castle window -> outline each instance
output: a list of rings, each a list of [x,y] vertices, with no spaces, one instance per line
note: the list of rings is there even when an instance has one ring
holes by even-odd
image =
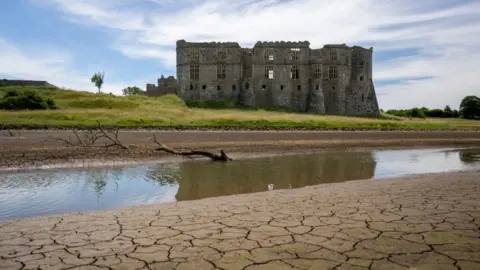
[[[319,84],[316,84],[316,90],[319,90]]]
[[[219,61],[223,61],[226,60],[226,52],[225,48],[218,48],[217,53],[217,57]]]
[[[245,85],[245,89],[249,89],[249,83],[246,83]]]
[[[282,91],[284,89],[284,85],[281,85],[280,88]]]
[[[333,49],[331,49],[330,52],[330,60],[335,61],[339,60],[338,59],[338,54],[337,50]]]
[[[364,81],[364,76],[362,75],[360,76],[359,77],[359,81]]]
[[[225,65],[217,65],[217,79],[225,79],[226,77],[226,69]]]
[[[273,66],[265,66],[265,78],[268,79],[274,79],[274,70]]]
[[[190,90],[193,90],[193,86],[194,85],[190,84]]]
[[[190,65],[190,79],[193,80],[199,80],[199,65]]]
[[[301,89],[301,85],[298,85],[297,87],[297,91],[300,91]]]
[[[362,102],[364,102],[364,94],[362,94]]]
[[[232,86],[232,91],[235,91],[236,89],[236,85],[234,83]]]
[[[329,79],[333,79],[337,78],[338,74],[337,73],[337,66],[329,66]]]
[[[275,54],[273,49],[266,49],[265,51],[264,60],[273,61],[275,57]]]
[[[206,85],[203,85],[202,88],[204,91],[206,89]]]
[[[360,60],[358,64],[359,67],[363,67],[365,63],[363,60]]]
[[[220,91],[221,90],[221,86],[219,85],[217,85],[217,90]]]
[[[314,78],[316,79],[320,79],[321,77],[321,66],[320,64],[316,64],[314,68]]]
[[[299,56],[300,48],[292,48],[290,49],[291,53],[291,60],[299,60]]]
[[[199,49],[197,48],[190,48],[190,56],[191,60],[197,61],[198,59],[199,61]]]
[[[335,85],[334,87],[333,85],[332,90],[335,91],[336,89]]]
[[[264,83],[262,86],[262,90],[265,90],[266,89],[266,85]]]
[[[291,79],[299,79],[299,70],[297,65],[293,65],[291,68],[291,73],[290,75]]]

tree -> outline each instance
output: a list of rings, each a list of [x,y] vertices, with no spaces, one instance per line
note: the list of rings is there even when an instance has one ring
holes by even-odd
[[[466,119],[475,119],[475,117],[480,117],[480,99],[476,96],[470,95],[472,96],[467,96],[462,99],[460,106],[460,110],[459,112],[462,117]]]
[[[101,92],[100,90],[103,84],[104,80],[104,72],[100,73],[101,72],[98,72],[94,74],[91,79],[91,82],[95,84],[95,85],[98,89],[98,93],[102,93]]]
[[[132,87],[128,87],[122,90],[123,94],[123,95],[127,96],[128,95],[139,95],[144,93],[144,91],[139,88],[140,87],[134,86]]]
[[[444,109],[444,111],[443,109],[444,117],[451,118],[449,117],[453,117],[453,112],[450,107],[450,106],[447,105]]]

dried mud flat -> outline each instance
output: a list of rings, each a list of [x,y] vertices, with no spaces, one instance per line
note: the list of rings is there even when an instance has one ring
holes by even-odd
[[[154,133],[158,140],[172,147],[202,149],[216,151],[223,149],[235,157],[291,153],[296,151],[335,150],[342,150],[364,148],[423,147],[454,146],[480,146],[480,132],[470,131],[432,131],[428,132],[416,131],[269,131],[120,131],[119,140],[125,145],[132,145],[137,146],[131,150],[76,147],[65,147],[60,140],[53,140],[49,137],[65,139],[74,138],[72,131],[10,131],[2,130],[0,134],[0,169],[5,170],[32,169],[52,166],[63,167],[93,165],[99,165],[115,163],[120,164],[142,162],[165,159],[165,153],[153,151],[155,146],[150,139]],[[106,141],[98,141],[100,145]]]
[[[415,176],[376,180],[363,180],[293,189],[272,191],[173,203],[119,209],[106,211],[24,218],[0,223],[0,269],[480,269],[480,170]]]

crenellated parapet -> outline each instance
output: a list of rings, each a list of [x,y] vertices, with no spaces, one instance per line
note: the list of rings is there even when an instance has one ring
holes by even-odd
[[[310,42],[308,41],[301,41],[297,42],[289,41],[257,41],[254,46],[256,48],[309,48],[310,46]]]
[[[203,48],[215,48],[219,47],[226,48],[241,48],[238,42],[187,42],[184,40],[178,40],[177,43],[177,49],[182,48],[190,48],[194,47]]]

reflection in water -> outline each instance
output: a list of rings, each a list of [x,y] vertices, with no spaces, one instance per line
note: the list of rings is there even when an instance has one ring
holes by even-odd
[[[108,209],[126,206],[198,199],[209,197],[263,191],[274,189],[295,188],[325,183],[339,182],[358,179],[390,177],[413,173],[436,172],[474,168],[480,168],[480,149],[416,149],[412,150],[374,151],[370,152],[331,152],[303,155],[295,155],[239,160],[229,163],[215,163],[203,161],[156,165],[100,168],[31,171],[14,173],[0,173],[0,219],[78,211],[86,211]]]
[[[466,164],[474,164],[480,162],[480,151],[477,150],[479,149],[467,149],[459,152],[459,157],[462,162]]]
[[[330,183],[356,179],[372,178],[374,172],[375,164],[371,153],[353,153],[344,152],[338,153],[282,156],[276,157],[241,160],[229,163],[194,162],[183,163],[180,168],[179,189],[176,196],[176,200],[190,200],[223,195],[229,195],[254,192],[267,191],[269,184],[273,184],[274,189],[296,188],[323,183]]]

